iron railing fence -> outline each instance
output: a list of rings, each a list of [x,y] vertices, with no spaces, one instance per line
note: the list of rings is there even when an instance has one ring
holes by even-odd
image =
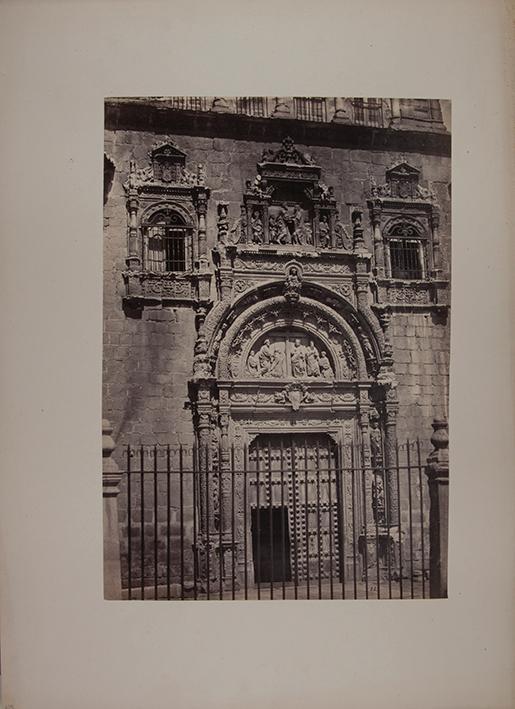
[[[426,598],[429,593],[429,498],[423,474],[426,448],[420,441],[408,442],[389,452],[389,459],[385,464],[383,451],[355,446],[336,446],[329,450],[307,444],[276,448],[200,449],[194,446],[127,446],[126,463],[119,497],[123,594],[128,599],[268,599],[400,599]]]

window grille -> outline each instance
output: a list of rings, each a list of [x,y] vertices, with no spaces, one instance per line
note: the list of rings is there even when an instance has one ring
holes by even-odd
[[[159,273],[166,272],[184,272],[190,268],[190,253],[191,229],[184,225],[182,218],[174,212],[160,212],[149,224],[144,227],[144,264],[146,270]]]
[[[306,98],[294,97],[294,109],[296,118],[302,120],[320,122],[324,122],[326,119],[326,103],[325,98],[315,97]]]
[[[260,117],[268,117],[268,109],[266,97],[236,97],[236,113]]]
[[[424,251],[422,242],[420,240],[408,239],[390,239],[389,242],[391,266],[391,274],[392,278],[415,280],[424,278]]]
[[[172,97],[172,107],[176,109],[197,111],[204,110],[204,102],[203,97],[194,97],[181,96],[177,97]]]
[[[354,122],[361,125],[376,127],[383,127],[383,120],[382,101],[378,98],[370,98],[366,99],[362,98],[354,98],[352,102],[354,113]]]

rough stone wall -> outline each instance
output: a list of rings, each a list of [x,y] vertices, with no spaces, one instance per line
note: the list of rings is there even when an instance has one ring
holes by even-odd
[[[424,441],[428,441],[432,432],[431,423],[435,417],[440,418],[447,413],[447,407],[449,360],[449,324],[439,315],[433,312],[396,312],[392,318],[391,328],[394,353],[394,369],[399,382],[398,388],[399,410],[397,429],[399,441],[418,438]]]

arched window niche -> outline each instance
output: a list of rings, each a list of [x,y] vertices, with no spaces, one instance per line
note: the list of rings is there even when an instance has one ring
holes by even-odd
[[[409,221],[398,221],[387,230],[385,242],[386,248],[386,258],[387,276],[393,279],[406,280],[426,280],[430,267],[430,255],[427,248],[427,235],[415,224]]]
[[[156,273],[177,272],[184,272],[192,269],[192,228],[181,214],[172,207],[165,207],[150,215],[148,219],[142,223],[143,251],[143,266],[144,270]]]

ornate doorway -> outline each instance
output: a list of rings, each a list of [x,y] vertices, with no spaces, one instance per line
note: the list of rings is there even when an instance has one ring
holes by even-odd
[[[253,564],[255,581],[270,581],[319,582],[340,576],[340,547],[342,516],[342,496],[337,447],[328,435],[321,433],[290,434],[262,433],[254,440],[249,451],[249,497],[251,529],[246,531],[252,536]]]

